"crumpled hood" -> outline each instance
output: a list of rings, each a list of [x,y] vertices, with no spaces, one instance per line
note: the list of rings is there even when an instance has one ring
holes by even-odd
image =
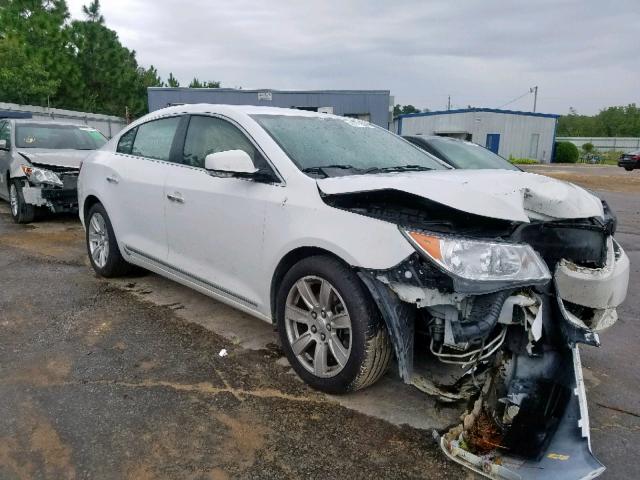
[[[93,150],[86,150],[30,149],[18,149],[18,153],[28,158],[30,162],[39,164],[63,167],[75,168],[76,169],[80,168],[80,163],[95,151]]]
[[[317,183],[321,192],[328,195],[385,190],[391,189],[417,195],[458,210],[482,216],[512,221],[525,222],[536,219],[568,219],[598,217],[604,217],[602,201],[582,188],[570,183],[531,173],[502,170],[446,170],[448,171],[409,172],[382,174],[356,175],[318,179]]]

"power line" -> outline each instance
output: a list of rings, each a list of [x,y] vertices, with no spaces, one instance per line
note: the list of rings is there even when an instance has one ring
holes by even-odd
[[[521,95],[498,107],[498,109],[500,109],[508,105],[509,105],[531,93],[531,92],[529,89],[528,91]]]

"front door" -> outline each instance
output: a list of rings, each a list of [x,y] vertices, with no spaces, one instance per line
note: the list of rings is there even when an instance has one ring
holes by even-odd
[[[193,115],[190,119],[185,139],[181,151],[182,165],[175,164],[166,182],[166,194],[171,197],[166,203],[167,232],[169,244],[169,265],[185,273],[202,286],[251,310],[260,310],[260,290],[262,283],[263,226],[265,221],[265,212],[269,205],[281,203],[284,197],[283,188],[273,183],[258,182],[251,179],[212,177],[204,168],[204,157],[211,153],[239,149],[247,152],[260,170],[273,173],[259,151],[240,129],[226,120],[216,117]]]
[[[500,134],[492,133],[491,134],[487,134],[486,141],[486,148],[493,152],[493,153],[498,154],[499,150],[500,140]]]

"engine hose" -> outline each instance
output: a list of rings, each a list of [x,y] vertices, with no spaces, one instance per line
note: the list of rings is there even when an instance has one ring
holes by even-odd
[[[457,343],[464,343],[485,338],[493,329],[497,323],[500,314],[505,301],[511,294],[512,290],[505,290],[494,293],[476,296],[469,316],[465,322],[453,322],[451,326],[454,339]]]

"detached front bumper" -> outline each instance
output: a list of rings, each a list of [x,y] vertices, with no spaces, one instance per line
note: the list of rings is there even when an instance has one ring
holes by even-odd
[[[579,266],[566,260],[559,262],[554,276],[557,292],[565,318],[577,328],[598,332],[610,327],[617,319],[616,308],[625,300],[629,281],[630,262],[625,252],[613,238],[609,237],[607,241],[607,254],[606,263],[603,268],[588,268]]]
[[[507,455],[485,456],[478,456],[462,448],[460,439],[448,439],[444,436],[440,437],[440,444],[443,451],[450,459],[484,476],[497,480],[531,480],[543,478],[582,480],[597,478],[607,468],[595,458],[591,451],[588,414],[585,389],[579,352],[576,346],[566,352],[562,363],[565,370],[558,368],[558,375],[555,380],[569,389],[570,395],[564,412],[548,445],[540,459],[524,459]]]

